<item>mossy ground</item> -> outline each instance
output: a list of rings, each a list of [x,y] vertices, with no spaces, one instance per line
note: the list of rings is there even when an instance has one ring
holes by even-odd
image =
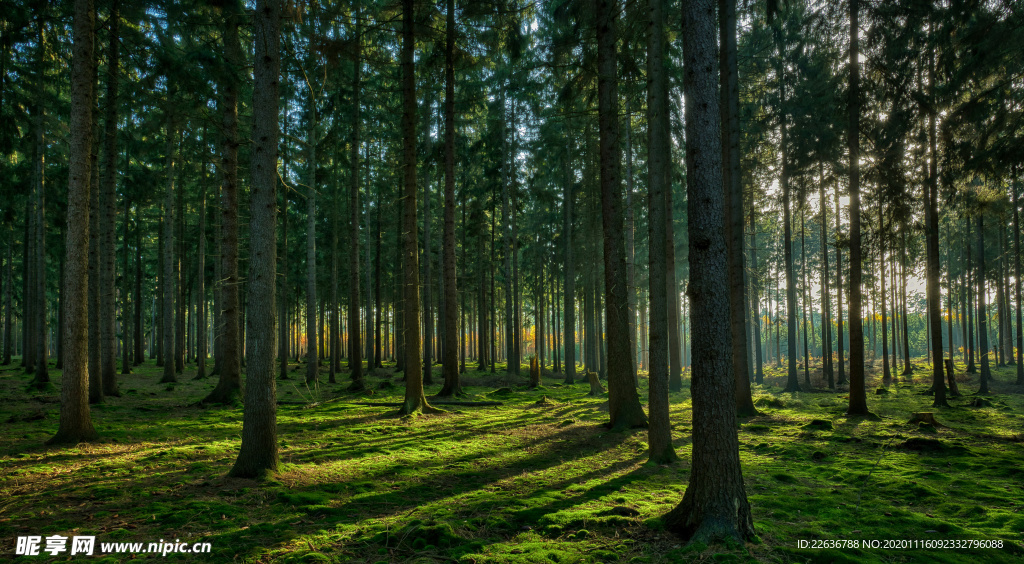
[[[545,375],[542,389],[528,390],[526,368],[520,381],[472,371],[464,375],[468,400],[501,400],[501,407],[449,407],[446,414],[400,418],[391,407],[359,406],[353,402],[401,401],[403,386],[390,370],[366,378],[372,394],[345,393],[347,373],[311,391],[298,378],[279,382],[278,432],[283,470],[267,484],[225,477],[240,447],[241,407],[195,407],[216,380],[192,381],[192,367],[172,386],[158,384],[160,371],[150,363],[119,379],[122,398],[109,398],[91,411],[101,440],[72,447],[43,447],[58,425],[60,372],[50,371],[57,388],[40,394],[26,388],[30,377],[14,367],[0,368],[0,416],[5,432],[0,435],[0,561],[13,557],[15,536],[96,534],[98,542],[146,542],[173,539],[213,543],[210,556],[168,555],[167,559],[216,562],[749,562],[1018,562],[1024,560],[1024,449],[1021,442],[1024,389],[1011,386],[1013,369],[998,369],[989,406],[967,407],[969,396],[951,400],[952,409],[935,410],[941,428],[907,424],[912,412],[931,411],[922,363],[914,380],[891,384],[888,394],[874,395],[879,382],[871,381],[869,407],[880,418],[846,418],[843,391],[781,393],[782,374],[769,366],[766,385],[754,387],[755,401],[763,415],[741,421],[739,435],[745,481],[759,539],[744,546],[689,547],[661,528],[660,517],[679,502],[688,482],[691,419],[689,390],[671,394],[673,430],[680,463],[664,466],[646,464],[646,431],[611,433],[603,429],[605,399],[588,397],[588,385],[562,386],[558,377]],[[797,540],[964,539],[1003,540],[1004,549],[798,549]],[[113,553],[90,561],[119,562],[133,557]],[[976,391],[976,379],[962,378],[961,391]],[[940,440],[942,450],[927,450],[927,443],[908,439]],[[428,394],[440,388],[439,371]]]

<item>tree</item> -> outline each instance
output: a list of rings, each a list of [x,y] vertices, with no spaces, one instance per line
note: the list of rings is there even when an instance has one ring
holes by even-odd
[[[455,152],[455,101],[454,68],[455,18],[455,0],[447,0],[446,9],[445,65],[444,152],[444,192],[443,265],[444,319],[446,330],[444,336],[444,350],[442,372],[444,384],[438,396],[462,395],[458,364],[459,336],[457,330],[459,318],[455,252],[455,179],[454,174]]]
[[[360,66],[361,40],[357,18],[356,55],[353,70],[353,121],[350,144],[351,173],[349,203],[349,242],[350,254],[348,324],[350,386],[349,391],[359,391],[364,389],[362,366],[362,349],[360,337],[359,306],[360,273],[359,242],[360,204],[359,199],[359,134],[360,106],[359,98],[360,84]]]
[[[414,0],[402,0],[402,38],[401,57],[402,85],[403,191],[402,232],[403,304],[403,345],[405,352],[405,398],[399,413],[406,415],[417,413],[429,413],[438,411],[427,403],[424,393],[421,356],[419,301],[419,278],[416,193],[416,113],[415,80],[413,61],[414,49]]]
[[[744,200],[741,181],[740,148],[739,99],[736,24],[736,0],[718,0],[720,37],[719,67],[720,71],[720,110],[722,114],[722,166],[724,190],[725,233],[729,257],[730,317],[733,353],[733,370],[736,377],[736,407],[738,416],[746,417],[758,414],[751,396],[749,374],[749,352],[747,344],[747,294],[743,237],[744,233]]]
[[[752,514],[746,497],[739,457],[735,402],[735,377],[732,371],[727,282],[727,253],[723,230],[723,195],[721,151],[721,126],[714,73],[715,25],[713,0],[683,2],[684,95],[689,102],[685,108],[686,147],[690,276],[688,289],[691,311],[693,361],[691,387],[693,402],[693,451],[691,479],[682,500],[664,519],[667,528],[692,542],[707,542],[720,538],[744,541],[754,537]]]
[[[859,40],[859,0],[849,0],[850,32],[849,66],[850,70],[848,125],[850,214],[850,280],[849,303],[850,363],[850,389],[847,416],[869,415],[866,401],[863,322],[861,297],[862,272],[861,212],[860,207],[860,165],[859,122],[861,107],[860,101]]]
[[[94,26],[95,14],[92,0],[74,0],[71,99],[67,231],[64,287],[62,291],[66,303],[64,337],[64,359],[59,426],[56,434],[46,444],[73,444],[94,439],[98,436],[92,424],[88,400],[88,285],[89,189],[90,177],[89,162],[92,139],[94,96],[92,70],[94,63]]]
[[[113,0],[109,14],[110,37],[107,58],[107,83],[104,140],[104,160],[102,186],[100,192],[101,219],[99,280],[100,284],[100,310],[99,325],[102,356],[100,370],[104,395],[117,397],[121,395],[117,387],[116,366],[117,340],[115,314],[115,265],[116,241],[115,236],[116,212],[118,88],[119,80],[119,0]]]
[[[253,147],[251,161],[251,263],[249,269],[247,325],[246,334],[247,366],[241,449],[229,475],[241,478],[261,478],[277,471],[279,462],[276,438],[276,384],[274,376],[274,352],[276,276],[277,167],[279,130],[278,87],[280,72],[280,28],[281,0],[257,0],[254,16],[254,42]]]
[[[609,427],[615,429],[647,426],[647,419],[641,407],[635,385],[634,366],[629,344],[629,312],[627,294],[627,278],[625,254],[620,167],[618,92],[616,72],[616,22],[619,9],[618,0],[597,0],[598,98],[601,205],[605,283],[605,306],[608,353]]]
[[[649,278],[650,293],[649,368],[649,460],[658,463],[667,463],[678,459],[671,441],[671,425],[669,417],[668,296],[664,290],[667,284],[666,227],[666,215],[671,212],[664,207],[665,191],[671,188],[668,175],[669,147],[670,138],[668,128],[668,92],[664,62],[665,39],[664,34],[664,0],[648,0],[647,65],[648,168]]]
[[[238,101],[241,71],[244,64],[238,29],[242,22],[242,11],[238,0],[230,0],[222,7],[223,27],[224,70],[220,75],[218,104],[221,116],[221,163],[220,278],[219,353],[217,359],[218,384],[201,403],[231,404],[240,393],[240,365],[238,239]]]

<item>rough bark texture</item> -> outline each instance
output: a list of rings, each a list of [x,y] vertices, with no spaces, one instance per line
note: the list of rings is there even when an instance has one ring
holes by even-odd
[[[564,207],[564,262],[563,266],[565,282],[563,296],[564,308],[565,384],[574,384],[576,372],[576,316],[575,295],[576,291],[573,249],[573,220],[574,196],[573,189],[574,179],[570,172],[571,166],[571,154],[567,153],[564,164],[565,174],[563,191]],[[572,147],[568,147],[566,151],[571,151]]]
[[[454,55],[455,33],[455,0],[446,0],[445,79],[444,138],[444,205],[442,255],[444,306],[443,314],[446,328],[443,336],[444,342],[444,350],[442,372],[444,383],[439,396],[462,395],[458,363],[459,337],[457,329],[459,320],[455,251],[455,187],[454,168],[455,164]]]
[[[680,504],[664,517],[666,528],[691,541],[706,542],[718,539],[748,540],[754,536],[752,516],[746,497],[739,459],[735,403],[735,384],[732,371],[727,282],[727,254],[723,231],[720,125],[715,82],[715,14],[713,0],[683,2],[684,95],[690,102],[685,109],[686,146],[690,275],[688,294],[691,306],[692,346],[693,450],[690,482]]]
[[[360,220],[359,185],[358,165],[359,161],[359,90],[360,72],[359,57],[357,52],[356,63],[353,68],[353,123],[350,144],[350,162],[351,170],[349,204],[349,244],[350,254],[348,324],[348,348],[349,356],[348,363],[351,383],[348,390],[357,391],[364,389],[362,362],[362,349],[360,337],[360,317],[359,313],[360,287],[359,273],[360,267],[358,231]],[[356,41],[357,49],[361,49],[361,39]]]
[[[932,99],[931,110],[928,117],[928,131],[929,153],[928,176],[925,188],[926,250],[926,293],[928,321],[930,329],[931,345],[938,358],[933,358],[932,365],[934,402],[932,407],[947,407],[942,357],[943,348],[942,343],[940,293],[940,276],[937,203],[938,196],[936,120],[934,109],[934,50],[929,53],[929,94]]]
[[[847,415],[865,415],[869,413],[866,400],[864,350],[864,339],[861,296],[862,274],[862,254],[860,204],[859,131],[860,97],[859,42],[858,37],[859,25],[858,21],[859,0],[849,0],[850,32],[849,64],[850,68],[848,145],[849,151],[850,231],[850,282],[849,305],[850,353],[850,387]]]
[[[416,140],[416,112],[415,81],[413,61],[414,49],[414,0],[402,0],[403,13],[401,61],[403,114],[402,119],[403,153],[402,265],[403,271],[403,340],[405,356],[405,397],[399,413],[407,416],[414,413],[437,411],[427,403],[423,388],[419,304],[419,271],[417,231]]]
[[[647,207],[649,222],[649,281],[650,291],[649,368],[649,460],[658,463],[667,463],[678,459],[671,441],[671,424],[669,416],[668,314],[666,286],[665,215],[670,212],[663,207],[665,190],[669,189],[668,174],[669,148],[667,80],[664,65],[665,38],[664,33],[664,0],[648,0],[647,51],[648,192]]]
[[[222,145],[221,150],[221,189],[220,254],[220,317],[219,321],[220,349],[216,363],[219,367],[218,385],[202,402],[207,403],[230,403],[236,399],[240,391],[240,363],[239,306],[238,287],[239,283],[238,260],[238,102],[242,57],[238,28],[241,24],[240,7],[237,2],[228,2],[224,11],[224,55],[226,68],[220,83],[221,96],[220,100]]]
[[[777,22],[777,26],[774,30],[779,56],[777,64],[777,73],[779,82],[780,124],[780,142],[781,166],[780,183],[783,195],[783,203],[784,213],[783,238],[786,299],[787,329],[787,382],[784,392],[800,392],[797,368],[797,305],[796,286],[792,250],[791,192],[787,138],[786,111],[785,107],[786,97],[785,75],[783,69],[785,54],[785,46],[782,39],[781,22]]]
[[[640,404],[635,384],[635,370],[629,344],[629,318],[622,201],[620,166],[618,99],[616,56],[616,24],[619,8],[618,0],[597,0],[598,88],[598,116],[600,136],[600,174],[605,284],[605,307],[608,354],[607,376],[609,389],[609,426],[614,430],[647,425],[647,419]]]
[[[48,444],[73,443],[95,439],[97,434],[92,425],[88,401],[88,290],[89,184],[90,180],[89,157],[91,150],[94,94],[91,69],[94,64],[93,36],[95,14],[92,0],[75,0],[74,7],[71,85],[70,147],[68,192],[68,224],[66,244],[66,277],[62,293],[67,303],[64,321],[64,360],[59,427],[55,436],[48,440]]]
[[[317,142],[316,127],[316,105],[312,85],[310,85],[310,95],[308,147],[309,171],[306,217],[306,324],[307,346],[306,384],[317,383],[320,361],[318,335],[317,295],[316,230],[316,146]],[[276,248],[276,221],[273,227],[274,243]],[[354,151],[358,152],[358,143],[354,143]],[[355,126],[358,127],[358,119]]]
[[[979,394],[989,393],[989,381],[991,377],[989,354],[990,354],[988,337],[985,277],[986,270],[985,259],[983,210],[976,210],[977,234],[977,246],[976,250],[978,257],[977,261],[976,282],[977,315],[980,364],[980,383]]]
[[[732,354],[736,388],[736,409],[739,417],[748,417],[758,414],[751,396],[749,373],[749,355],[746,324],[748,319],[743,235],[744,203],[741,180],[738,71],[737,60],[736,0],[718,0],[720,38],[719,42],[720,96],[723,188],[725,193],[724,201],[725,229],[729,265],[730,327],[732,338]]]
[[[164,360],[163,375],[159,383],[171,383],[176,382],[175,360],[177,356],[175,314],[178,295],[178,279],[177,262],[174,257],[175,253],[175,223],[174,219],[176,203],[174,185],[175,181],[174,158],[176,130],[173,117],[168,114],[166,130],[166,162],[165,166],[166,184],[163,205],[163,302],[162,306],[163,350]]]
[[[104,395],[117,397],[121,395],[117,387],[116,364],[117,343],[116,328],[115,264],[116,246],[115,230],[116,224],[117,141],[117,113],[119,73],[119,23],[118,0],[113,0],[108,22],[110,38],[107,56],[107,78],[105,107],[103,176],[100,193],[101,218],[100,265],[100,338],[102,342],[101,377]]]
[[[254,80],[251,173],[251,261],[248,271],[248,302],[246,340],[247,372],[241,446],[238,457],[229,475],[244,478],[261,478],[278,470],[278,458],[276,435],[276,383],[274,378],[275,338],[277,179],[278,142],[279,134],[278,89],[280,57],[280,24],[281,6],[279,0],[257,0],[254,16]]]
[[[1016,181],[1012,184],[1013,196],[1013,236],[1014,254],[1013,263],[1015,281],[1016,321],[1016,351],[1017,355],[1016,362],[1016,385],[1024,385],[1024,314],[1022,314],[1021,241],[1019,212],[1020,204],[1020,184]],[[1015,174],[1013,178],[1019,178]],[[8,288],[10,283],[8,277]]]

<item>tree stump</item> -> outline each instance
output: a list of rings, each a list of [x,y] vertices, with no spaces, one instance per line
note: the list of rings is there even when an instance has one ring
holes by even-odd
[[[921,422],[929,424],[938,427],[942,426],[935,418],[933,412],[914,412],[911,419],[908,423],[917,423]]]
[[[594,396],[603,394],[605,390],[599,380],[597,372],[588,372],[587,377],[590,384],[590,390],[589,395]]]

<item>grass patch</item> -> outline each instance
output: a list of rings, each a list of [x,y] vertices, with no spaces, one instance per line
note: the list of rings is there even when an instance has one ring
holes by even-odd
[[[526,380],[470,370],[466,375],[468,402],[499,398],[504,404],[408,419],[395,418],[393,408],[355,405],[366,398],[346,393],[347,375],[336,385],[320,383],[316,406],[284,404],[278,407],[279,450],[283,469],[273,482],[263,484],[226,477],[240,446],[241,407],[197,407],[216,380],[193,381],[191,365],[173,388],[158,384],[161,371],[150,362],[118,380],[124,395],[92,408],[99,441],[74,447],[44,447],[58,426],[60,370],[51,370],[54,390],[27,390],[29,377],[14,367],[0,367],[1,420],[0,449],[0,536],[96,534],[98,542],[147,542],[169,538],[212,543],[211,562],[559,562],[1015,562],[1021,559],[1024,493],[1019,477],[1024,457],[1017,442],[1024,403],[1009,370],[998,369],[988,405],[968,406],[969,398],[952,400],[954,408],[935,412],[943,426],[926,429],[906,423],[911,413],[930,410],[925,383],[896,382],[883,397],[868,397],[878,420],[844,417],[844,391],[781,393],[784,375],[767,366],[766,384],[754,386],[755,403],[763,413],[739,426],[739,448],[758,539],[745,545],[686,545],[664,529],[660,518],[681,500],[689,479],[691,408],[688,388],[671,396],[673,442],[683,461],[668,466],[646,465],[647,432],[607,433],[602,398],[587,397],[587,386],[561,386],[559,375],[545,374],[542,391],[525,388]],[[925,550],[800,550],[798,539],[1003,539],[1005,549]],[[400,402],[405,389],[388,367],[366,377],[375,402]],[[106,555],[101,561],[125,561],[127,555]]]

